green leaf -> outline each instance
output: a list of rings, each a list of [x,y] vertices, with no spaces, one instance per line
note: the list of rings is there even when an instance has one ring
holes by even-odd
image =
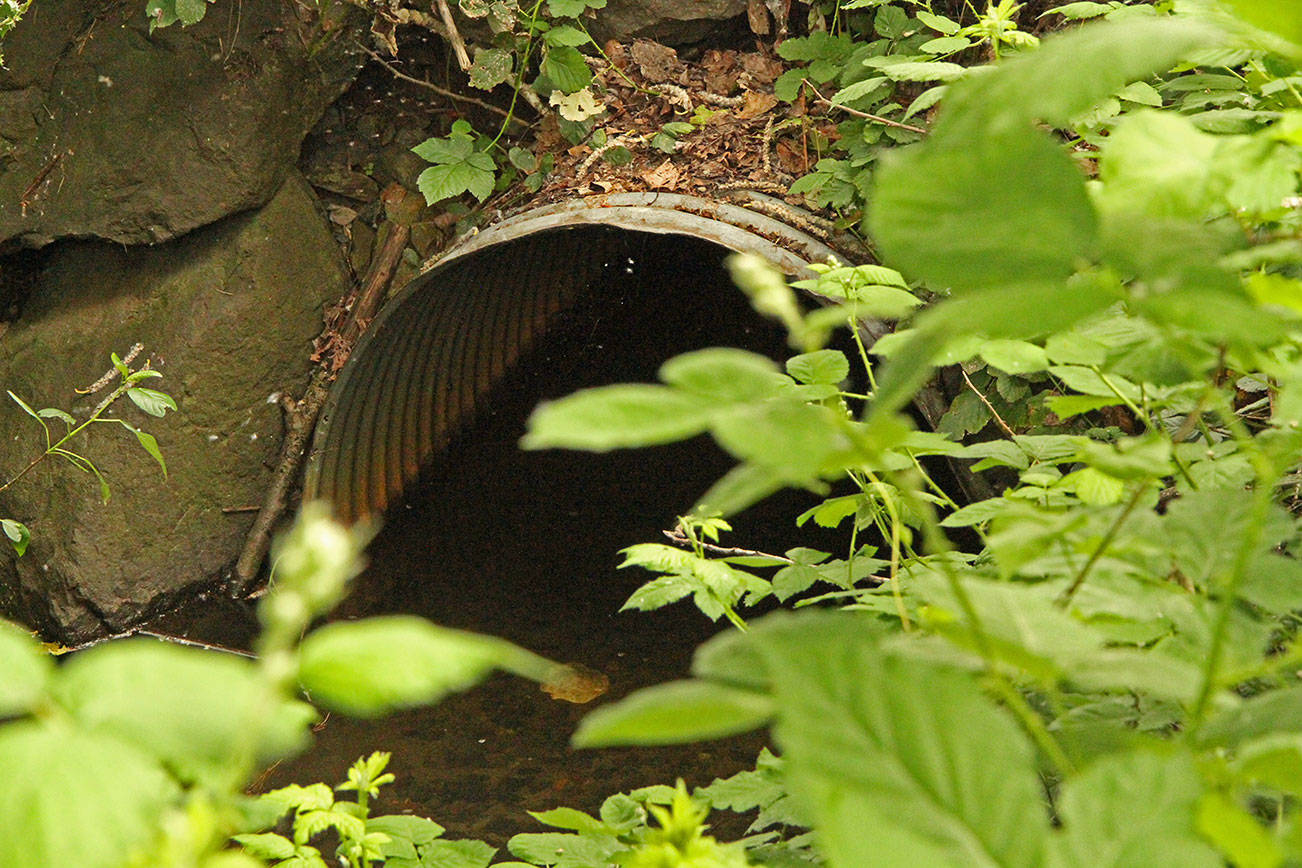
[[[544,42],[550,46],[564,46],[577,47],[589,43],[589,37],[583,30],[567,25],[553,27],[544,34]]]
[[[183,26],[189,26],[197,23],[202,20],[206,12],[206,0],[176,0],[175,5],[178,16]]]
[[[39,421],[41,420],[40,414],[32,408],[25,402],[11,391],[7,390],[7,393],[11,399],[19,405],[26,413]]]
[[[955,81],[967,75],[968,68],[954,63],[935,61],[906,61],[881,66],[881,73],[893,81],[916,82],[938,81],[946,83]]]
[[[119,868],[125,856],[148,845],[160,832],[159,825],[167,807],[178,797],[178,788],[149,754],[114,738],[48,722],[19,722],[0,727],[0,774],[7,783],[0,791],[0,868],[32,868],[36,866],[75,866],[79,868]]]
[[[567,46],[548,47],[540,66],[540,72],[565,94],[574,93],[588,86],[592,80],[592,72],[582,54],[575,48]]]
[[[149,414],[158,417],[163,417],[168,409],[177,410],[177,406],[174,400],[167,394],[157,390],[138,387],[127,389],[127,395],[140,409]]]
[[[863,618],[811,614],[803,618],[769,618],[753,627],[750,635],[772,676],[778,714],[775,735],[782,750],[789,789],[806,807],[830,864],[838,866],[897,865],[959,865],[1040,866],[1049,829],[1030,745],[1010,718],[986,697],[970,674],[888,655],[873,641]]]
[[[1277,842],[1252,815],[1220,793],[1205,793],[1197,808],[1197,830],[1208,840],[1215,844],[1235,868],[1278,868],[1285,859]]]
[[[38,416],[42,418],[56,418],[65,423],[69,428],[74,427],[76,423],[74,418],[68,413],[58,408],[45,408],[37,412]]]
[[[422,868],[487,868],[497,849],[484,842],[475,840],[448,840],[438,839],[422,848],[421,861]]]
[[[849,453],[850,444],[840,427],[836,413],[826,407],[786,401],[776,401],[764,404],[740,407],[713,420],[710,429],[719,445],[740,461],[764,467],[791,481],[803,481],[818,478],[837,458]]]
[[[799,355],[789,358],[786,364],[787,372],[797,381],[804,384],[823,384],[838,385],[849,376],[849,363],[843,352],[835,350],[820,350]]]
[[[248,770],[233,765],[230,759],[253,747],[255,761],[281,758],[306,746],[309,725],[316,718],[313,708],[296,701],[276,701],[269,698],[251,660],[143,638],[116,642],[94,647],[68,662],[53,689],[70,713],[86,730],[112,736],[165,763],[183,782],[200,781],[228,786],[241,780]]]
[[[265,859],[287,859],[295,855],[295,846],[293,842],[283,836],[273,833],[234,835],[232,839],[241,845],[245,851],[251,855]]]
[[[403,839],[419,847],[423,847],[442,835],[445,830],[441,825],[427,818],[410,815],[387,815],[367,819],[367,832],[381,832],[393,839]]]
[[[737,403],[760,400],[774,396],[783,385],[789,385],[790,381],[779,372],[776,364],[769,358],[745,350],[715,347],[680,355],[665,362],[659,370],[659,378],[665,383],[691,395],[720,404]]]
[[[28,547],[31,535],[29,528],[23,523],[13,519],[0,519],[0,529],[9,540],[18,557],[23,557]]]
[[[602,832],[604,828],[603,822],[581,811],[571,808],[561,807],[552,810],[539,812],[529,811],[529,815],[543,824],[554,827],[581,832]]]
[[[1148,868],[1215,868],[1223,863],[1214,851],[1195,832],[1195,810],[1203,788],[1190,756],[1178,753],[1163,755],[1144,749],[1110,754],[1064,784],[1058,807],[1064,830],[1055,837],[1051,864],[1055,868],[1105,868],[1109,866],[1144,866]]]
[[[871,227],[889,262],[934,287],[961,290],[985,290],[1062,283],[1074,272],[1079,262],[1092,254],[1096,238],[1095,215],[1085,192],[1084,179],[1058,145],[1043,134],[1029,129],[990,134],[973,141],[950,142],[937,136],[919,146],[882,156],[870,209]]]
[[[945,35],[955,35],[961,28],[960,24],[946,17],[924,10],[918,10],[913,13],[918,21],[930,28]]]
[[[1025,374],[1045,370],[1049,364],[1045,350],[1037,345],[1023,341],[1005,340],[994,340],[983,343],[980,356],[991,366],[1010,374]]]
[[[150,456],[154,458],[159,465],[165,477],[167,476],[167,468],[165,460],[155,438],[150,434],[138,428],[133,428],[132,431],[141,445]]]
[[[624,384],[584,390],[554,401],[544,402],[530,416],[521,446],[526,449],[564,448],[603,452],[619,448],[636,448],[683,440],[704,432],[716,410],[712,402],[668,387],[648,384]]]
[[[553,18],[578,18],[588,9],[601,9],[606,7],[607,0],[547,0],[548,15]]]
[[[335,622],[310,633],[300,646],[299,681],[316,702],[357,717],[376,717],[398,708],[433,703],[446,694],[472,687],[505,661],[500,642],[464,632],[442,628],[415,616],[385,616],[350,622]]]
[[[919,46],[919,50],[932,55],[946,55],[969,48],[973,43],[965,37],[957,36],[950,36],[933,39],[923,43]]]
[[[1289,0],[1227,0],[1229,6],[1244,20],[1255,26],[1275,34],[1292,43],[1295,52],[1302,53],[1302,16],[1299,16],[1296,6]]]
[[[469,72],[469,83],[474,87],[484,90],[489,90],[510,79],[513,67],[513,58],[511,53],[503,49],[495,48],[476,48],[473,62]]]
[[[0,672],[4,673],[0,680],[0,718],[22,714],[32,709],[43,695],[54,669],[53,661],[41,648],[34,638],[18,625],[8,621],[0,620]]]
[[[418,189],[424,196],[427,203],[431,204],[469,192],[482,202],[491,194],[495,180],[496,165],[488,154],[472,151],[456,162],[444,162],[425,168],[417,178]]]
[[[762,694],[725,685],[694,680],[670,682],[641,690],[616,703],[601,707],[584,718],[572,739],[575,747],[593,747],[638,744],[676,744],[723,737],[749,731],[765,724],[773,714],[772,700]]]

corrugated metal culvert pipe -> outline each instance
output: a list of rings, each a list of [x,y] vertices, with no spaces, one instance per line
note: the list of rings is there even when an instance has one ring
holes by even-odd
[[[338,377],[317,426],[305,484],[305,497],[330,500],[343,521],[352,521],[388,508],[450,442],[488,408],[495,392],[510,385],[537,345],[585,298],[620,285],[620,277],[632,274],[645,291],[655,291],[657,281],[683,278],[657,266],[684,235],[725,249],[759,254],[791,276],[809,276],[808,263],[828,261],[834,250],[793,224],[802,222],[796,209],[755,195],[746,207],[675,194],[633,193],[606,195],[556,203],[520,213],[460,242],[433,268],[402,289],[376,317]],[[768,217],[761,210],[788,216]]]

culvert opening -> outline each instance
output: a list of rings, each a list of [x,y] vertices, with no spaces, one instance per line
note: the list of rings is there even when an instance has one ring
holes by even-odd
[[[707,438],[659,448],[596,455],[555,451],[523,452],[517,447],[528,414],[539,401],[605,382],[652,381],[661,362],[678,353],[713,345],[739,346],[782,360],[788,352],[783,331],[754,313],[722,267],[729,250],[700,238],[588,227],[531,237],[534,247],[490,251],[504,264],[524,250],[602,250],[604,257],[578,301],[557,317],[475,414],[475,422],[453,436],[421,476],[390,504],[383,527],[370,549],[371,564],[341,616],[410,611],[451,626],[500,635],[557,659],[587,665],[610,677],[610,690],[597,703],[685,675],[695,645],[727,626],[711,623],[687,602],[654,613],[618,612],[628,595],[651,574],[616,568],[620,547],[656,540],[731,463]],[[374,749],[393,750],[396,801],[446,824],[450,834],[485,838],[498,845],[518,831],[538,831],[523,811],[569,805],[595,811],[604,795],[685,775],[694,786],[751,766],[764,734],[677,748],[573,752],[566,741],[591,707],[556,702],[530,683],[501,676],[430,709],[414,710],[383,721],[331,720],[312,755],[277,769],[269,785],[337,777],[353,758]],[[735,518],[735,544],[775,551],[810,542],[806,532],[797,535],[792,518],[816,498],[792,491]],[[546,280],[539,263],[567,267],[582,253],[528,261],[531,276]]]

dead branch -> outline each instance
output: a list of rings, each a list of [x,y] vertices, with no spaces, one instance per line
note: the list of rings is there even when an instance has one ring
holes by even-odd
[[[410,227],[402,221],[390,221],[388,235],[379,253],[375,256],[346,320],[338,330],[338,339],[331,342],[334,354],[323,359],[314,371],[303,396],[288,414],[287,429],[273,477],[235,568],[234,589],[240,597],[250,594],[269,549],[272,532],[285,510],[317,420],[327,398],[335,375],[376,313],[409,238]],[[392,213],[400,213],[401,198],[413,195],[396,184],[385,190],[384,198]]]

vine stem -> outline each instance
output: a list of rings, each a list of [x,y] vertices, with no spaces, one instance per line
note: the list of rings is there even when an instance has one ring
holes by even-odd
[[[868,120],[888,126],[926,135],[929,131],[923,128],[893,120],[882,116],[860,111],[844,105],[836,104],[822,95],[806,77],[802,82],[814,94],[818,101],[827,105],[831,108],[839,109],[853,116]]]
[[[1066,608],[1085,581],[1094,566],[1111,544],[1130,515],[1138,505],[1148,487],[1146,479],[1138,485],[1122,511],[1109,527],[1106,533],[1072,581],[1055,602],[1060,608]]]
[[[61,454],[67,451],[62,449],[63,445],[75,437],[92,424],[99,420],[100,415],[119,398],[131,388],[130,384],[124,383],[119,386],[97,405],[91,416],[79,425],[73,428],[58,441],[48,445],[46,450],[34,458],[12,478],[0,485],[0,493],[16,483],[41,462],[52,454]]]

